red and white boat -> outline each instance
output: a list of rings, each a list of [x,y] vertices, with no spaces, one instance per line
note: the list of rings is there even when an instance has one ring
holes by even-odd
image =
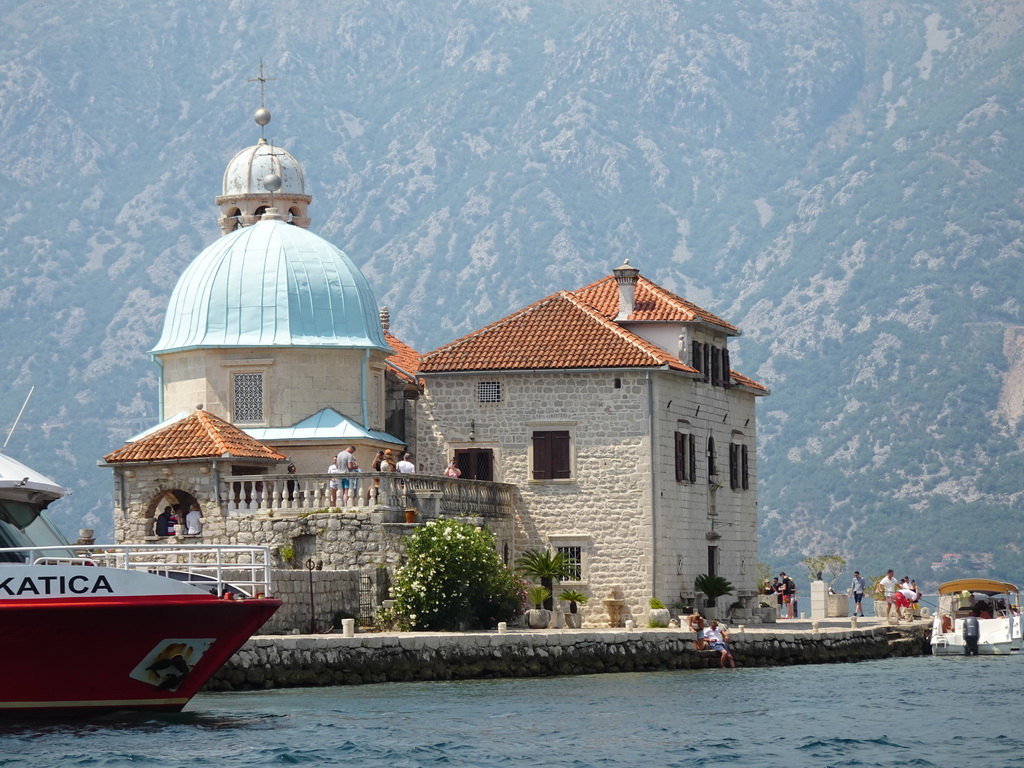
[[[270,596],[270,553],[266,547],[171,545],[82,546],[69,544],[48,518],[44,508],[65,494],[60,485],[0,452],[0,656],[6,663],[0,690],[0,716],[68,715],[130,709],[168,712],[180,710],[248,638],[262,626],[281,604]]]

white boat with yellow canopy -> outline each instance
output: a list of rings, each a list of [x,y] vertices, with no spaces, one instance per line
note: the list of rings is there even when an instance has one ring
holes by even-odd
[[[965,655],[974,652],[980,655],[1005,655],[1022,650],[1022,622],[1019,590],[1013,583],[983,578],[966,578],[947,582],[938,587],[939,605],[933,621],[931,640],[932,653],[936,656]]]

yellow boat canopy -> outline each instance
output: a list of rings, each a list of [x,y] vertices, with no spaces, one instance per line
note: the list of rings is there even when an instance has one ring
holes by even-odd
[[[963,591],[984,593],[989,595],[1007,593],[1019,593],[1018,589],[1013,583],[982,578],[965,578],[944,583],[939,586],[938,591],[939,595],[949,595],[963,592]]]

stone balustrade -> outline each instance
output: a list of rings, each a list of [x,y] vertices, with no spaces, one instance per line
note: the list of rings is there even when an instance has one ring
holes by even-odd
[[[442,476],[380,472],[238,475],[221,479],[220,504],[230,514],[293,510],[299,512],[335,507],[367,511],[380,506],[396,510],[413,509],[426,519],[444,516],[471,516],[485,518],[507,515],[513,513],[515,485],[486,481],[455,479]],[[337,489],[336,503],[332,504],[329,484],[332,479],[347,487]]]

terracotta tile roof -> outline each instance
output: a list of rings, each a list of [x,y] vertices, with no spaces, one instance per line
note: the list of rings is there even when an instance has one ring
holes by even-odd
[[[248,436],[239,428],[207,411],[198,410],[184,418],[104,456],[105,461],[112,464],[123,463],[225,457],[282,461],[286,458],[283,454]]]
[[[418,373],[551,369],[662,367],[689,373],[698,372],[669,353],[613,321],[618,313],[619,290],[617,281],[612,274],[576,291],[561,291],[421,357]],[[702,323],[717,327],[730,336],[739,335],[739,328],[639,275],[635,293],[634,310],[628,318],[631,322]],[[735,371],[730,371],[733,380],[737,385],[768,394],[765,386]]]
[[[658,347],[628,331],[571,292],[561,291],[422,357],[418,373],[453,371],[655,367],[664,366],[683,371],[696,372]]]
[[[411,382],[415,382],[414,374],[419,366],[420,354],[385,330],[385,338],[390,347],[396,352],[385,360],[401,378]]]
[[[631,321],[691,322],[700,321],[719,327],[731,335],[739,335],[738,328],[691,302],[678,296],[640,275],[636,287],[633,311],[627,319]],[[615,318],[618,312],[619,291],[616,279],[612,274],[574,292],[582,300],[610,319]]]

